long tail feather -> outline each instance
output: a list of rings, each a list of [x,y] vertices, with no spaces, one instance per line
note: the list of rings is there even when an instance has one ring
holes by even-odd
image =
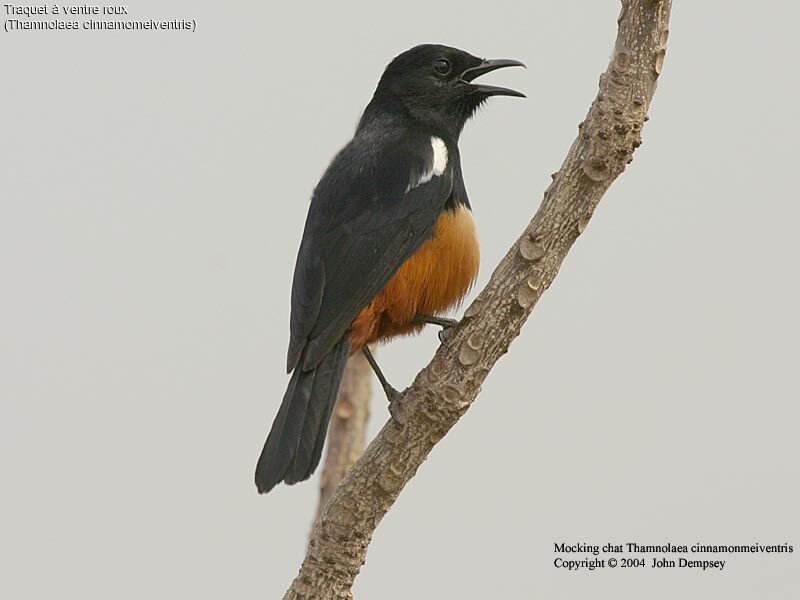
[[[333,406],[337,396],[350,346],[348,337],[344,337],[314,369],[305,372],[300,361],[291,378],[281,405],[263,449],[256,468],[255,481],[260,493],[266,493],[282,481],[292,484],[309,478],[319,463]]]

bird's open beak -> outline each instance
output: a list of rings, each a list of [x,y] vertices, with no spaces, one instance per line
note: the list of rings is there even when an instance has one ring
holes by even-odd
[[[473,80],[482,75],[501,68],[513,66],[519,66],[526,67],[526,65],[520,61],[509,59],[486,59],[480,65],[468,69],[463,72],[460,78],[464,83],[470,83],[473,90],[488,95],[499,95],[521,97],[527,97],[523,93],[507,88],[488,85],[475,84],[471,84]]]

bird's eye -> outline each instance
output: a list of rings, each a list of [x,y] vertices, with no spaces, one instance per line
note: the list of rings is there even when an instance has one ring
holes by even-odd
[[[451,72],[452,68],[450,61],[441,57],[433,62],[433,68],[435,72],[441,75],[446,75]]]

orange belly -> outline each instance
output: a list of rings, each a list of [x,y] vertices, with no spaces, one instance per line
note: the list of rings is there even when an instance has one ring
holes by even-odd
[[[422,326],[413,322],[416,315],[435,315],[445,311],[462,300],[475,280],[479,265],[479,247],[476,227],[471,211],[461,204],[453,211],[445,210],[437,221],[433,235],[409,258],[405,261],[380,293],[359,314],[351,325],[351,351],[355,352],[366,344],[419,330]]]

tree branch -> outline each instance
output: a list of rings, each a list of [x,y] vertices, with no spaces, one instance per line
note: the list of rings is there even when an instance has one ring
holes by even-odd
[[[600,89],[559,172],[555,176],[535,217],[492,274],[491,279],[468,309],[447,343],[440,346],[430,364],[422,370],[404,394],[401,413],[405,426],[399,430],[389,421],[340,483],[316,524],[304,563],[284,599],[316,598],[352,598],[351,588],[363,562],[375,528],[434,446],[464,414],[477,395],[486,376],[516,336],[543,292],[549,287],[573,243],[584,230],[603,194],[631,161],[634,150],[641,144],[641,132],[663,63],[666,47],[671,0],[623,0],[615,49],[609,67],[600,79]]]
[[[324,507],[347,470],[356,462],[364,451],[366,429],[369,413],[372,371],[363,354],[359,352],[350,357],[347,363],[338,397],[327,434],[327,451],[320,486],[320,495],[316,518],[322,514]]]

